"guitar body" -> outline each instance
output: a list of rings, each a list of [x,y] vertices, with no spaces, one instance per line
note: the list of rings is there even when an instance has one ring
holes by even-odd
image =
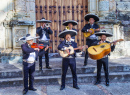
[[[66,51],[59,50],[60,56],[64,58],[69,56],[70,55],[74,54],[74,48],[71,46],[67,47],[64,48],[71,50],[70,51],[69,55]]]
[[[94,34],[94,32],[95,34],[94,29],[91,28],[90,30],[92,30],[92,33],[88,32],[83,33],[84,37],[86,37],[86,38]]]
[[[111,51],[111,47],[110,43],[101,43],[100,45],[92,46],[88,48],[88,52],[91,59],[98,60],[109,54]]]

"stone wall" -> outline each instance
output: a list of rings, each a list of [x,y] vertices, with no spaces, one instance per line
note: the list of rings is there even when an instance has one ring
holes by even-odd
[[[29,33],[34,36],[35,34],[36,23],[35,10],[35,0],[1,0],[0,15],[0,53],[1,51],[3,52],[0,57],[2,61],[10,58],[12,60],[16,58],[14,57],[7,57],[9,53],[9,56],[19,56],[21,52],[21,49],[19,49],[22,42],[18,42],[18,38],[27,34],[25,33]],[[114,58],[124,56],[130,56],[130,37],[129,39],[130,31],[130,27],[129,29],[130,23],[130,1],[128,0],[88,0],[88,12],[91,13],[97,14],[100,18],[100,22],[98,24],[101,26],[105,26],[105,30],[108,32],[109,32],[113,33],[114,37],[107,39],[111,41],[122,38],[126,40],[125,41],[117,44],[116,49],[111,55],[111,58]],[[16,57],[19,59],[21,58]]]

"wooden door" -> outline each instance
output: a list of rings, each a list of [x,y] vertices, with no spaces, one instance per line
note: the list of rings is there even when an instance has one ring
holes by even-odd
[[[60,39],[58,36],[58,34],[64,30],[65,28],[62,24],[64,21],[69,20],[74,20],[78,22],[78,25],[73,28],[77,29],[78,35],[76,35],[75,41],[76,41],[78,46],[80,45],[84,45],[86,44],[86,40],[83,36],[83,33],[81,33],[81,29],[83,28],[86,23],[84,19],[84,17],[87,13],[88,7],[87,8],[88,2],[88,0],[35,0],[36,2],[36,20],[40,20],[43,17],[48,20],[51,20],[52,21],[51,26],[52,31],[53,29],[53,34],[49,37],[51,37],[50,40],[50,46],[54,47],[50,50],[51,54],[52,52],[54,53],[58,52],[57,47],[59,44],[63,39]],[[40,27],[40,23],[37,23],[36,26],[39,27]]]

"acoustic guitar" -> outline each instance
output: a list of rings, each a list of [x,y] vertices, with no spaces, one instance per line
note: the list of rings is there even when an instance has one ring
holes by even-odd
[[[111,44],[115,42],[125,41],[123,39],[119,39],[119,40],[114,41],[110,43],[102,43],[99,45],[92,46],[88,48],[89,57],[92,59],[97,60],[98,60],[109,54],[111,51]]]
[[[92,28],[88,29],[92,31],[92,33],[88,32],[84,32],[83,34],[85,38],[86,36],[86,38],[94,34],[96,30],[97,32],[98,30]],[[106,27],[104,27],[99,28],[102,29]]]
[[[70,53],[69,51],[69,55],[66,51],[67,50],[61,51],[63,50],[59,50],[60,56],[64,58],[69,56],[70,55],[74,54],[74,48],[71,46],[67,47],[64,48],[69,49]]]
[[[60,56],[64,58],[70,56],[68,55],[73,55],[74,54],[74,50],[78,50],[80,48],[74,48],[71,46],[67,47],[64,47],[69,50],[69,54],[65,51],[67,50],[61,51],[63,50],[59,50]],[[81,56],[82,55],[82,51],[78,53],[75,55]],[[78,46],[80,47],[87,48],[87,46],[85,45],[83,46]]]

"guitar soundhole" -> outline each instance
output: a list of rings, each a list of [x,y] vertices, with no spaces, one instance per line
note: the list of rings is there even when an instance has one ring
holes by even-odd
[[[104,48],[106,46],[103,45],[101,46],[100,47],[100,48]]]

